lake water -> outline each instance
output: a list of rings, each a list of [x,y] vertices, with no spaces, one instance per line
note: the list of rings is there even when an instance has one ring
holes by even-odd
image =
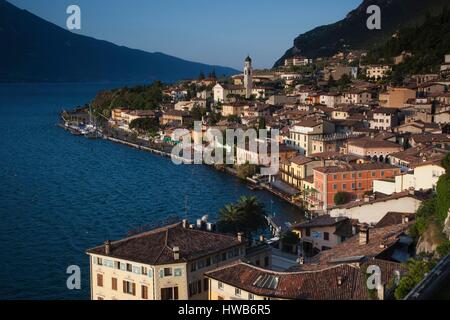
[[[242,195],[256,195],[271,209],[280,216],[299,217],[299,212],[280,200],[265,192],[252,192],[241,182],[234,178],[204,166],[176,166],[168,159],[102,140],[91,140],[73,136],[56,126],[59,112],[90,101],[98,90],[119,86],[110,84],[5,84],[0,86],[0,261],[0,299],[89,299],[89,270],[86,249],[101,244],[107,239],[116,239],[126,236],[129,231],[174,215],[189,218],[191,222],[207,213],[213,220],[222,206],[235,201]],[[73,291],[66,289],[66,268],[71,265],[79,265],[82,273],[82,289]]]

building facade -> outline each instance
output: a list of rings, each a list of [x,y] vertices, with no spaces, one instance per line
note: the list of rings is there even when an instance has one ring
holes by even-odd
[[[172,225],[113,242],[108,241],[103,245],[86,251],[90,258],[91,281],[91,299],[99,300],[206,300],[208,296],[208,281],[204,278],[204,273],[245,257],[245,243],[242,236],[234,237],[204,230],[200,221],[200,229],[195,229],[185,221],[181,223]]]

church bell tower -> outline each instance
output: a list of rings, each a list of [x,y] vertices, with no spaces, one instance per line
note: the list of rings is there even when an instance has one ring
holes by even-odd
[[[244,70],[244,84],[246,92],[246,97],[247,99],[251,98],[253,89],[253,73],[252,64],[252,60],[249,56],[245,59]]]

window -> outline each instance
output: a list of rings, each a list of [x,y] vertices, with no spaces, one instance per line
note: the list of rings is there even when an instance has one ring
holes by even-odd
[[[333,175],[333,179],[336,180],[337,180],[337,175]]]
[[[265,267],[269,267],[270,263],[270,261],[269,257],[266,256],[264,259],[264,265]]]
[[[208,257],[206,260],[206,267],[212,266],[211,265],[211,257]]]
[[[248,300],[254,300],[254,295],[250,293],[248,295]]]
[[[337,184],[333,184],[333,189],[336,190],[337,190]]]
[[[135,296],[136,294],[136,284],[125,280],[123,282],[123,293],[128,294]]]
[[[223,290],[224,288],[224,284],[222,282],[218,282],[218,289]]]
[[[112,290],[117,291],[118,289],[118,285],[117,287],[118,281],[117,283],[117,278],[112,278],[112,286],[111,284]]]
[[[329,233],[328,232],[324,232],[324,240],[329,241]]]
[[[115,261],[114,263],[114,267],[115,269],[119,269],[120,270],[121,269],[120,262],[119,261]]]
[[[371,174],[373,178],[374,177],[376,176],[376,172],[372,172]]]
[[[191,269],[190,267],[191,272],[195,272],[197,270],[197,266],[196,262],[192,262],[191,265]]]
[[[162,288],[161,291],[161,300],[178,300],[178,287],[175,287],[171,288]]]
[[[100,259],[98,256],[96,263],[97,262],[98,265],[102,266],[103,265],[103,261],[101,257]]]
[[[384,177],[385,176],[385,172],[383,171],[381,171],[381,176]]]
[[[235,295],[237,296],[241,296],[241,289],[237,288],[235,288]]]
[[[189,284],[189,296],[191,297],[198,294],[202,293],[202,281],[200,280],[193,282]]]
[[[356,187],[355,183],[352,183],[352,190],[355,190],[356,188]]]
[[[346,190],[347,186],[346,184],[342,184],[342,189],[345,190]]]
[[[203,260],[201,260],[197,262],[197,266],[198,270],[199,270],[205,267],[205,261]]]
[[[227,255],[225,251],[223,254],[222,252],[222,261],[226,261],[227,259]]]
[[[362,178],[362,173],[358,173],[358,178]]]
[[[306,228],[305,233],[307,237],[310,237],[311,236],[311,232],[310,228]]]
[[[101,274],[97,274],[97,286],[99,287],[103,287],[103,275]]]
[[[130,264],[126,264],[126,271],[131,272],[132,272],[132,265]]]
[[[143,275],[147,275],[148,274],[148,270],[147,267],[143,267],[141,268],[141,272]]]
[[[148,287],[143,285],[141,287],[141,293],[142,299],[147,300],[148,298]]]
[[[164,268],[163,275],[164,273],[164,277],[168,277],[172,276],[172,268]]]

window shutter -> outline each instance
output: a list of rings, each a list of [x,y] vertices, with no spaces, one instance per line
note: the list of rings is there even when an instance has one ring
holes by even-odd
[[[135,296],[136,294],[136,285],[134,282],[132,285],[132,295]]]
[[[164,270],[160,270],[160,278],[164,278]]]
[[[112,278],[112,290],[117,291],[117,280],[116,278]]]
[[[126,293],[126,282],[124,279],[123,284],[123,293]]]
[[[178,287],[174,287],[174,300],[178,300]]]

